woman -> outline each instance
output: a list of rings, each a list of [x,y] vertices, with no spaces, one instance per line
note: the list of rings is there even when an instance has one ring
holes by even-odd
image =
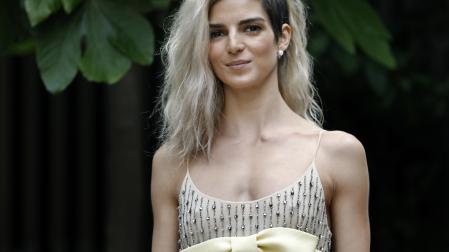
[[[363,146],[353,135],[340,131],[325,131],[320,127],[321,111],[314,99],[314,89],[311,83],[309,56],[306,51],[306,23],[303,3],[299,0],[184,0],[174,20],[169,38],[164,49],[166,76],[160,102],[164,123],[161,137],[164,143],[155,154],[153,161],[151,188],[154,223],[152,252],[183,251],[330,251],[331,247],[336,251],[355,252],[369,251],[370,235],[368,212],[368,170]]]

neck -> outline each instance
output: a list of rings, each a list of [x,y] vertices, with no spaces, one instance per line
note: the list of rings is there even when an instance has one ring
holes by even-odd
[[[280,93],[278,86],[277,76],[275,78],[255,87],[251,88],[234,90],[225,85],[225,102],[223,118],[220,126],[219,135],[241,141],[253,143],[263,141],[267,139],[271,132],[281,125],[286,125],[294,113],[285,102]]]

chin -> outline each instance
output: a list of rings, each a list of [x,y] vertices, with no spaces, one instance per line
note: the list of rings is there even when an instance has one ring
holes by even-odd
[[[229,80],[230,79],[223,81],[223,85],[232,89],[245,89],[257,87],[260,82],[260,81],[252,79],[251,80],[245,79],[235,79]]]
[[[245,73],[247,74],[238,75],[230,74],[226,76],[224,77],[226,78],[221,78],[223,85],[235,89],[252,88],[257,86],[261,83],[261,79],[260,77],[253,73]]]

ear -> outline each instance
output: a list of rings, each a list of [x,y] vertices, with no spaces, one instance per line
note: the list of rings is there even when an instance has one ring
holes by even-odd
[[[292,33],[292,29],[290,25],[288,24],[283,24],[282,27],[281,35],[278,42],[278,47],[279,49],[284,51],[287,50],[288,47],[291,39]]]

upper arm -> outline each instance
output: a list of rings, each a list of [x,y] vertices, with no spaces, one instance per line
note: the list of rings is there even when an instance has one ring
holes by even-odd
[[[363,145],[353,136],[344,132],[334,132],[331,141],[332,145],[330,153],[330,158],[332,161],[332,180],[334,185],[331,206],[332,229],[334,234],[334,245],[335,251],[356,252],[370,251],[370,229],[368,208],[369,194],[369,177],[365,151]]]
[[[153,220],[152,252],[173,252],[178,251],[178,247],[177,242],[178,238],[177,203],[176,181],[177,176],[175,171],[177,168],[170,159],[166,150],[163,147],[157,150],[153,158],[152,166],[151,189],[151,199],[154,219]]]

